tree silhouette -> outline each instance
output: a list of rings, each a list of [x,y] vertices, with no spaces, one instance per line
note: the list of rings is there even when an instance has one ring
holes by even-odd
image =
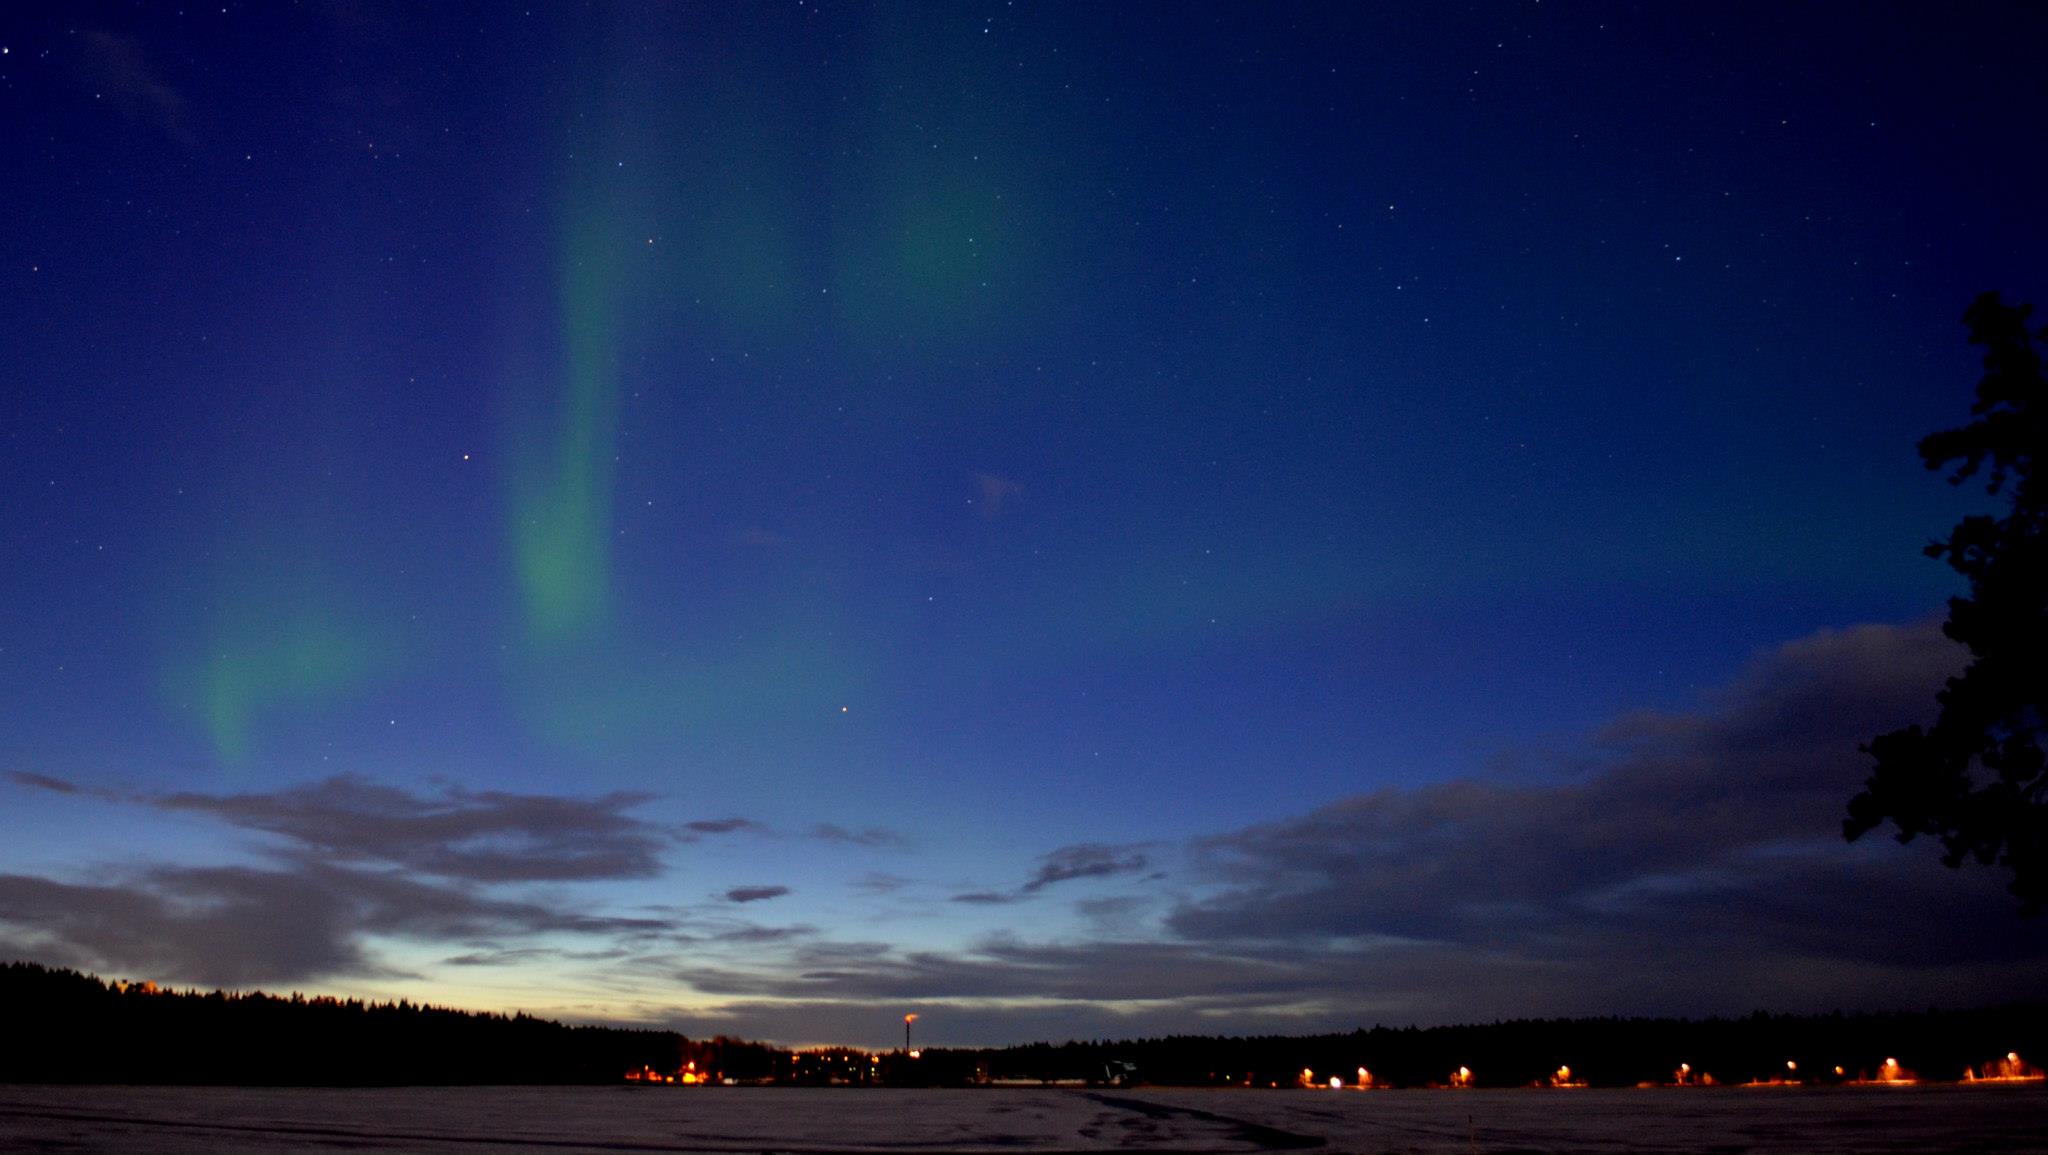
[[[528,1016],[464,1012],[409,1002],[374,1003],[317,996],[163,990],[150,983],[107,982],[74,971],[18,962],[0,964],[0,1082],[310,1085],[609,1084],[645,1067],[674,1072],[687,1055],[703,1064],[723,1058],[718,1045],[687,1040],[672,1031],[563,1024]]]
[[[1987,348],[1970,424],[1923,438],[1917,448],[1930,470],[1957,463],[1951,480],[1955,485],[1983,471],[1991,494],[2007,493],[2011,506],[2007,516],[1971,515],[1924,551],[1967,578],[1970,596],[1951,598],[1944,633],[1969,649],[1972,660],[1937,696],[1941,711],[1930,729],[1914,725],[1878,736],[1863,748],[1877,763],[1863,791],[1850,800],[1843,833],[1852,841],[1890,819],[1904,843],[1923,833],[1940,837],[1951,868],[1968,858],[2011,870],[2010,888],[2028,913],[2039,913],[2048,895],[2048,773],[2044,773],[2043,724],[2048,717],[2048,491],[2035,471],[2048,440],[2048,388],[2034,341],[2048,338],[2048,330],[2029,332],[2030,305],[2009,306],[1986,292],[1963,315],[1973,343]]]

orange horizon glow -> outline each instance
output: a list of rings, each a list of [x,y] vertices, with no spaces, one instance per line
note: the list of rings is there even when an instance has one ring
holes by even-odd
[[[2004,1057],[1985,1063],[1981,1074],[1975,1069],[1966,1067],[1962,1081],[1972,1083],[2027,1083],[2048,1081],[2048,1073],[2024,1063],[2017,1052],[2009,1051]]]

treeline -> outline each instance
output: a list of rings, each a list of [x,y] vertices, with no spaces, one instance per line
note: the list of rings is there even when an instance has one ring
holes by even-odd
[[[918,1057],[835,1049],[804,1053],[726,1037],[693,1041],[671,1031],[568,1025],[529,1016],[458,1011],[405,1001],[378,1003],[320,997],[166,991],[29,963],[0,964],[0,1082],[161,1083],[267,1085],[599,1084],[620,1082],[628,1072],[700,1076],[708,1081],[946,1086],[1003,1081],[1133,1081],[1155,1085],[1288,1087],[1336,1078],[1351,1087],[1364,1067],[1379,1086],[1443,1086],[1462,1068],[1476,1087],[1545,1084],[1569,1067],[1569,1082],[1609,1087],[1684,1081],[1730,1084],[1776,1080],[1823,1084],[1893,1076],[1953,1082],[2015,1053],[2038,1066],[2048,1055],[2048,1002],[1972,1011],[1816,1016],[1771,1015],[1693,1020],[1626,1018],[1529,1020],[1430,1028],[1378,1028],[1315,1036],[1187,1036],[972,1049],[927,1047]]]
[[[1802,1016],[1768,1014],[1700,1020],[1625,1018],[1526,1020],[1420,1029],[1376,1027],[1343,1034],[1251,1037],[1183,1036],[1139,1040],[1049,1043],[993,1049],[924,1051],[932,1081],[1103,1079],[1117,1062],[1134,1064],[1138,1081],[1158,1085],[1297,1086],[1307,1069],[1319,1085],[1335,1076],[1351,1087],[1364,1067],[1378,1085],[1446,1086],[1461,1067],[1475,1086],[1509,1087],[1548,1083],[1565,1067],[1566,1081],[1604,1087],[1673,1082],[1680,1078],[1725,1084],[1777,1080],[1824,1084],[1895,1076],[1954,1082],[2014,1052],[2037,1064],[2048,1055],[2048,1003],[2031,1003],[1976,1011]]]
[[[558,1084],[619,1082],[624,1071],[647,1066],[673,1071],[693,1049],[702,1062],[715,1048],[665,1031],[565,1025],[529,1016],[463,1012],[404,1001],[380,1003],[317,997],[165,991],[148,984],[112,984],[78,972],[26,963],[0,965],[0,1082],[153,1083],[268,1085]]]

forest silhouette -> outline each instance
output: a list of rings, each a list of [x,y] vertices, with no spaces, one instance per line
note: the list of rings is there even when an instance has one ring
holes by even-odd
[[[467,1012],[401,1001],[380,1003],[309,996],[163,990],[146,983],[109,982],[71,970],[15,961],[0,966],[0,1082],[252,1085],[602,1084],[691,1069],[713,1081],[802,1084],[841,1082],[938,1087],[994,1081],[1142,1082],[1157,1085],[1286,1087],[1335,1078],[1354,1086],[1363,1067],[1380,1086],[1444,1086],[1463,1067],[1472,1086],[1593,1085],[1774,1081],[1826,1084],[1886,1078],[1887,1071],[1946,1081],[1986,1073],[2006,1055],[2048,1055],[2048,1002],[1948,1012],[1799,1016],[1766,1014],[1701,1020],[1622,1018],[1527,1020],[1427,1028],[1378,1028],[1311,1036],[1187,1036],[879,1053],[864,1070],[854,1049],[800,1051],[724,1037],[700,1041],[659,1029],[567,1025],[526,1015]]]
[[[596,1084],[618,1082],[629,1069],[673,1070],[689,1060],[765,1072],[766,1047],[722,1039],[694,1043],[671,1031],[605,1026],[572,1026],[531,1016],[468,1012],[403,1001],[380,1003],[312,996],[162,990],[149,983],[112,983],[70,970],[18,962],[0,966],[0,1082],[129,1083],[264,1085]]]

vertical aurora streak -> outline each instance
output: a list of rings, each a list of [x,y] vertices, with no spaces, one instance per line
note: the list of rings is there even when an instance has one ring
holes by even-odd
[[[618,235],[610,215],[586,189],[570,197],[562,247],[558,299],[563,386],[552,410],[553,425],[542,444],[526,455],[515,483],[511,512],[518,581],[528,637],[539,643],[555,643],[598,632],[605,622],[610,600],[612,506],[619,413],[618,314],[621,295]]]
[[[253,632],[246,629],[254,623],[236,623],[242,630],[222,638],[200,673],[200,711],[216,752],[229,763],[242,762],[249,753],[253,725],[261,714],[289,703],[313,700],[335,692],[361,679],[371,668],[369,648],[350,626],[319,613],[303,613]]]

